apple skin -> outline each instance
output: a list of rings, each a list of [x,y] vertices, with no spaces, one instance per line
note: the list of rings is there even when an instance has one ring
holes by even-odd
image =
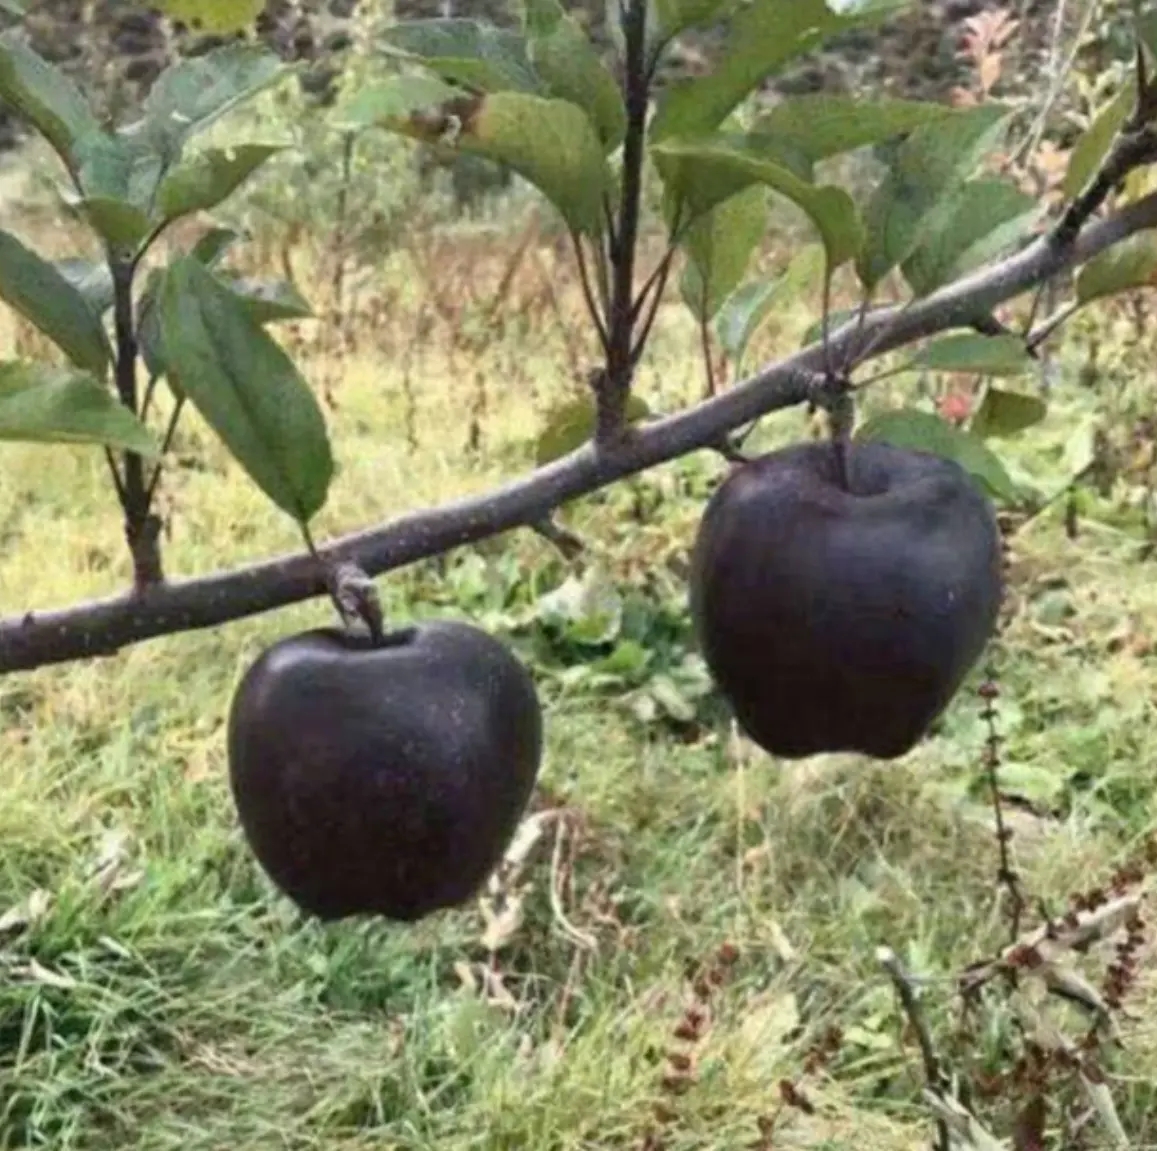
[[[543,729],[540,705],[530,673],[502,643],[469,624],[432,620],[390,634],[384,647],[336,628],[307,631],[274,644],[246,671],[234,695],[227,729],[230,782],[239,820],[254,855],[275,885],[304,911],[326,921],[366,914],[412,923],[438,910],[462,904],[479,890],[503,856],[529,800],[540,765]]]
[[[874,442],[848,444],[849,492],[840,486],[831,443],[792,444],[737,467],[708,501],[693,549],[690,582],[691,612],[700,648],[716,683],[748,736],[770,754],[790,760],[828,752],[855,752],[886,761],[908,753],[947,706],[995,631],[1003,590],[1002,547],[994,510],[972,478],[954,460]]]

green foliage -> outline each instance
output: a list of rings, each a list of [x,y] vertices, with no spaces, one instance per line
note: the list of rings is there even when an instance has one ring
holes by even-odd
[[[1145,230],[1102,252],[1082,266],[1076,275],[1075,286],[1077,302],[1082,305],[1103,297],[1152,285],[1157,277],[1157,233]]]
[[[156,7],[173,19],[198,26],[206,32],[219,33],[229,33],[239,31],[254,23],[264,7],[264,0],[157,0]]]
[[[865,441],[883,441],[898,447],[922,451],[954,460],[973,476],[983,487],[991,498],[1002,503],[1016,504],[1022,495],[1000,460],[977,436],[954,427],[935,414],[914,408],[903,408],[879,413],[869,418],[856,430],[855,439]]]
[[[0,362],[0,440],[51,443],[73,443],[96,444],[156,456],[157,447],[150,432],[105,388],[88,373],[19,361]]]
[[[1067,199],[1072,199],[1081,192],[1108,153],[1114,141],[1136,103],[1136,83],[1131,79],[1098,114],[1072,150],[1062,185],[1062,192]]]
[[[98,314],[90,305],[82,291],[56,266],[38,255],[9,233],[0,231],[0,298],[21,314],[54,342],[76,366],[102,379],[110,362],[110,347]]]
[[[989,384],[985,389],[981,402],[969,422],[969,430],[971,434],[980,438],[1013,436],[1037,424],[1046,417],[1048,409],[1046,404],[1040,397],[993,387]]]
[[[559,404],[548,415],[536,442],[535,461],[538,466],[542,466],[575,450],[592,438],[596,424],[596,411],[593,397],[586,396]],[[628,401],[627,419],[632,422],[645,419],[651,414],[650,407],[640,396],[632,395]]]
[[[1004,376],[1021,374],[1033,367],[1033,360],[1026,350],[1022,340],[1011,334],[988,336],[970,332],[950,334],[930,341],[913,356],[910,362],[911,366],[933,371],[975,373]]]
[[[766,190],[757,184],[724,201],[692,223],[683,242],[687,257],[680,285],[683,298],[693,315],[702,322],[712,319],[743,278],[754,250],[766,231],[769,211]]]
[[[196,259],[184,256],[169,267],[159,292],[158,310],[163,362],[174,385],[188,397],[265,494],[297,522],[306,524],[323,507],[333,473],[333,462],[324,419],[313,394],[288,355],[265,332],[239,298]]]

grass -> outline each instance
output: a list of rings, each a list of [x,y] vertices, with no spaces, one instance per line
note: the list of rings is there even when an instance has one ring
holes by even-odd
[[[613,671],[605,649],[582,644],[583,621],[553,619],[539,600],[567,574],[547,543],[521,532],[381,580],[391,617],[457,613],[504,633],[536,670],[548,717],[539,809],[564,805],[508,894],[520,910],[491,952],[480,904],[403,929],[368,922],[322,928],[301,918],[264,881],[239,835],[227,788],[223,728],[234,683],[265,643],[331,616],[321,601],[217,629],[140,644],[116,657],[0,679],[0,1147],[74,1151],[333,1151],[648,1148],[925,1148],[930,1137],[917,1057],[873,952],[886,942],[930,982],[927,1006],[937,1034],[955,1055],[952,976],[1006,940],[993,879],[997,854],[980,772],[984,740],[975,673],[930,741],[887,766],[843,756],[779,765],[733,737],[690,652],[684,595],[685,552],[719,464],[697,457],[566,511],[623,601],[622,634],[643,650],[629,676]],[[995,650],[1008,787],[1036,802],[1037,814],[1014,810],[1017,858],[1030,891],[1049,908],[1101,881],[1156,828],[1157,593],[1120,490],[1087,500],[1081,535],[1067,539],[1059,509],[1046,512],[1015,538],[1011,619]],[[350,349],[316,353],[305,325],[294,338],[308,374],[333,379],[337,409],[328,413],[340,470],[318,537],[481,488],[528,467],[544,410],[571,385],[561,330],[543,311],[539,326],[467,355],[438,327],[407,364],[408,314],[353,327]],[[101,453],[5,445],[0,481],[0,605],[5,615],[120,590],[129,574]],[[167,570],[187,575],[298,547],[295,532],[190,418],[163,499],[172,521]],[[1112,1089],[1134,1146],[1157,1145],[1157,981],[1144,965],[1128,1002],[1127,1051],[1110,1062]],[[687,401],[701,388],[693,338],[673,308],[640,386],[657,407]],[[711,1021],[686,1088],[664,1083],[696,977],[726,943],[738,954],[710,998]],[[1047,487],[1061,446],[1092,401],[1067,382],[1047,423],[1011,448],[1017,464]],[[814,1114],[789,1109],[769,1143],[759,1136],[815,1041],[833,1023],[844,1031],[842,1048],[805,1086]],[[1000,1067],[1004,1018],[996,1007],[969,1052],[977,1067]],[[462,450],[477,375],[489,382],[480,453]],[[787,347],[811,316],[802,306],[772,327],[769,351]],[[764,442],[804,434],[804,416],[789,412],[771,421]],[[406,373],[415,392],[418,453],[405,445]],[[990,1115],[1007,1132],[1013,1111],[998,1100]]]

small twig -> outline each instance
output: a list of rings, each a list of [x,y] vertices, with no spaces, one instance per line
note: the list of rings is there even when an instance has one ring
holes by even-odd
[[[552,517],[548,516],[533,523],[531,527],[534,532],[557,548],[567,561],[572,561],[586,550],[585,545],[580,537],[566,528],[560,525]]]
[[[158,460],[148,485],[145,497],[151,510],[164,465],[164,459],[171,446],[185,401],[183,394],[176,401],[163,437]]]
[[[911,977],[894,951],[886,946],[877,949],[877,960],[890,977],[907,1020],[916,1036],[920,1050],[926,1084],[929,1091],[938,1098],[944,1098],[947,1090],[947,1080],[937,1053],[925,1018],[919,1002],[918,992]],[[938,1151],[951,1151],[951,1140],[947,1121],[941,1116],[937,1116]]]
[[[572,231],[571,236],[580,278],[580,282],[585,302],[598,336],[604,355],[609,354],[609,338],[604,320],[594,295],[589,268],[583,249],[581,238],[578,233]]]
[[[701,350],[703,358],[707,384],[706,393],[709,397],[716,395],[716,384],[710,339],[710,331],[709,322],[704,315],[700,320],[699,326]]]

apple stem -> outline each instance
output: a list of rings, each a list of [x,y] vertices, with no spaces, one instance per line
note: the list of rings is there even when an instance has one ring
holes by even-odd
[[[355,563],[345,562],[333,569],[331,576],[332,597],[346,627],[351,628],[354,620],[360,620],[366,627],[375,646],[385,646],[384,615],[378,590],[372,578]]]
[[[854,422],[854,405],[847,381],[839,381],[837,392],[831,402],[829,410],[833,453],[835,462],[837,482],[845,492],[851,492],[850,457],[851,430]]]

